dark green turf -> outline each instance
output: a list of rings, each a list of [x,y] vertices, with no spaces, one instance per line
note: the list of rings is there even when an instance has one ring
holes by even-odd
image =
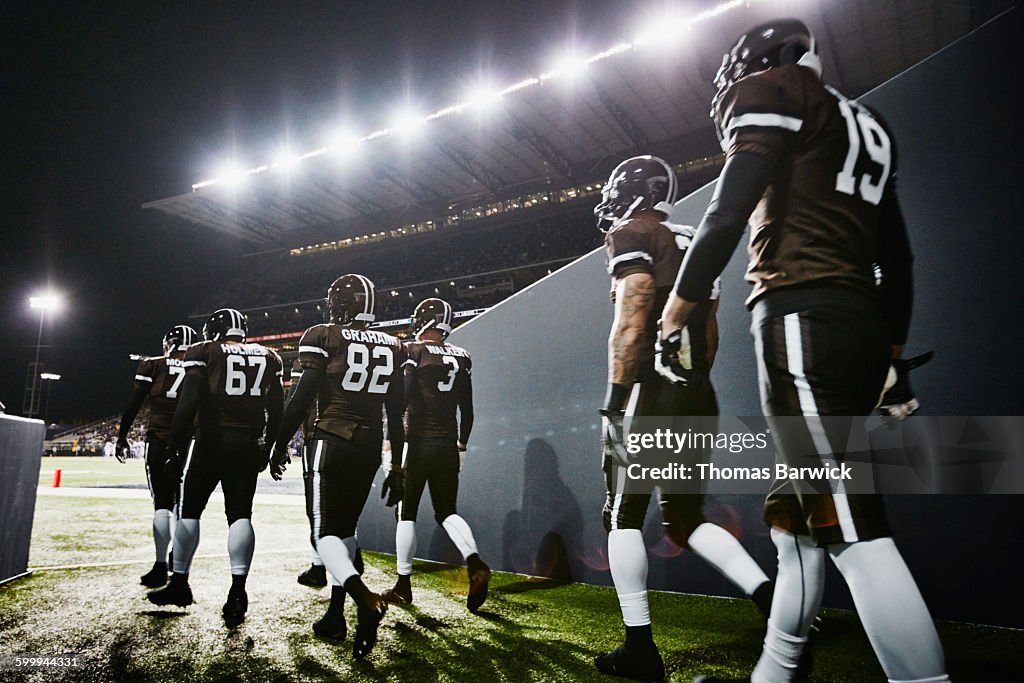
[[[199,555],[218,554],[194,562],[191,580],[197,604],[185,610],[152,607],[137,579],[150,566],[149,507],[147,501],[40,497],[31,565],[36,566],[139,558],[139,563],[123,566],[41,572],[0,589],[0,655],[78,652],[87,666],[82,670],[24,675],[0,672],[0,680],[243,681],[586,681],[601,680],[591,665],[592,656],[619,644],[621,625],[614,593],[611,589],[532,581],[519,576],[495,573],[489,598],[479,616],[468,614],[464,605],[467,584],[464,569],[417,562],[414,579],[415,605],[390,610],[383,623],[377,648],[363,663],[351,659],[351,640],[339,646],[316,639],[308,627],[325,609],[329,591],[298,586],[294,576],[307,565],[305,519],[301,507],[265,506],[256,509],[257,554],[249,581],[250,611],[245,623],[232,630],[224,626],[219,611],[230,582],[225,551],[226,526],[220,510],[211,507],[205,518]],[[697,673],[746,674],[757,658],[763,628],[753,607],[746,601],[657,593],[651,597],[655,634],[673,681],[688,681]],[[1015,681],[1024,667],[1024,632],[943,623],[940,628],[955,681]],[[884,681],[854,614],[830,611],[816,650],[815,681]],[[393,557],[366,553],[366,583],[379,591],[393,582]],[[356,615],[349,604],[350,628]],[[295,552],[264,553],[295,547]]]

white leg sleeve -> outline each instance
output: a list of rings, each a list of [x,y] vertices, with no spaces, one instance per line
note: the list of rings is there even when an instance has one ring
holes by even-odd
[[[946,674],[943,650],[927,607],[912,576],[892,538],[879,538],[871,540],[829,546],[828,551],[848,585],[862,623],[878,659],[890,681],[943,681]]]
[[[609,565],[614,585],[617,593],[625,626],[643,626],[651,623],[646,586],[648,567],[647,553],[641,531],[633,529],[611,530],[608,535],[608,545]]]
[[[714,524],[705,522],[697,527],[687,540],[689,547],[747,595],[752,595],[757,588],[769,579],[734,536],[724,529]]]
[[[173,541],[173,565],[172,570],[176,573],[189,573],[191,563],[199,543],[200,535],[200,523],[198,519],[179,519],[176,525],[175,534]]]
[[[415,521],[402,520],[397,523],[396,532],[396,540],[397,574],[405,576],[411,575],[412,571],[412,563],[416,549],[416,542]]]
[[[244,575],[248,574],[254,552],[255,540],[254,531],[249,518],[241,518],[231,524],[228,533],[228,550],[232,575]]]
[[[156,562],[166,562],[168,547],[172,540],[173,518],[173,513],[167,509],[159,509],[154,512],[152,527],[155,547]]]
[[[354,549],[354,538],[342,539],[336,536],[325,536],[318,540],[317,549],[327,569],[331,574],[337,585],[342,585],[350,578],[358,574],[353,564],[354,552],[349,550],[349,541]]]
[[[478,553],[477,546],[471,530],[469,526],[462,517],[456,514],[452,514],[445,518],[441,524],[462,555],[465,560],[471,555]]]

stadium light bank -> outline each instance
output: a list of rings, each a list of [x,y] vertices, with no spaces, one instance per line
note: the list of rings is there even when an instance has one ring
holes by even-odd
[[[665,40],[677,40],[695,25],[731,10],[751,4],[755,0],[731,0],[689,17],[673,12],[657,17],[631,41],[618,43],[607,49],[587,57],[567,55],[550,69],[536,76],[520,80],[502,89],[482,89],[471,94],[463,101],[422,116],[404,112],[398,115],[390,127],[374,131],[361,136],[347,136],[328,145],[302,154],[286,153],[273,162],[248,169],[229,167],[212,178],[192,184],[193,192],[215,185],[238,187],[252,176],[276,169],[288,170],[297,167],[303,160],[335,153],[350,153],[361,144],[380,138],[411,134],[429,122],[475,109],[481,110],[495,107],[503,97],[558,79],[567,80],[581,76],[591,64]]]

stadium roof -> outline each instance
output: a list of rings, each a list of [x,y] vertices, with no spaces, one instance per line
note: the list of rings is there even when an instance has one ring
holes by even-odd
[[[241,237],[265,248],[297,246],[446,216],[453,205],[492,201],[599,180],[621,159],[636,153],[656,153],[675,164],[719,152],[707,113],[713,92],[710,80],[728,43],[751,25],[777,17],[778,3],[725,2],[720,15],[703,19],[667,39],[618,44],[574,73],[538,74],[492,101],[493,107],[469,106],[453,108],[440,102],[434,116],[423,112],[408,136],[394,128],[375,132],[359,131],[363,141],[349,140],[351,156],[326,148],[296,151],[289,160],[264,160],[252,168],[235,172],[245,183],[197,179],[192,191],[142,205],[200,227]],[[901,0],[890,2],[831,1],[798,3],[795,8],[819,39],[826,79],[856,96],[921,60],[972,29],[970,4]]]

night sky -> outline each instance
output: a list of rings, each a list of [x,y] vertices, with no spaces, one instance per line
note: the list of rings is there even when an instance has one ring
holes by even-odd
[[[600,49],[632,34],[639,11],[636,2],[483,2],[476,0],[438,3],[268,2],[244,3],[15,3],[23,7],[4,11],[3,128],[5,134],[0,233],[0,353],[0,397],[11,414],[20,414],[28,362],[34,354],[39,314],[28,307],[28,296],[49,286],[65,294],[66,309],[44,325],[42,357],[46,370],[64,375],[53,387],[48,404],[49,421],[97,418],[118,413],[128,396],[134,364],[128,353],[158,354],[163,333],[194,310],[206,291],[227,279],[238,256],[252,248],[140,209],[143,202],[183,193],[233,153],[243,162],[263,163],[285,142],[303,149],[315,148],[329,125],[347,121],[363,132],[383,126],[398,103],[408,102],[428,112],[457,100],[466,86],[485,75],[501,85],[540,71],[553,56],[574,45],[583,50]]]

